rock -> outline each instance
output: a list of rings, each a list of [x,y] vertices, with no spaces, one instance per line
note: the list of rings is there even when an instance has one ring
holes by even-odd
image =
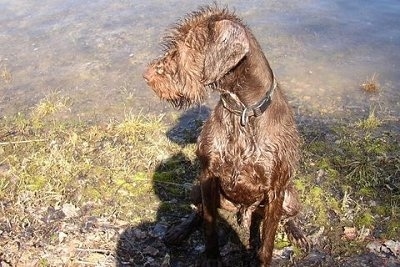
[[[68,220],[68,218],[77,217],[78,215],[79,207],[78,209],[75,205],[68,203],[64,203],[62,207],[62,210],[66,217]]]
[[[134,237],[138,239],[144,239],[146,237],[146,233],[145,232],[140,230],[141,229],[134,229],[133,232]]]
[[[149,233],[152,237],[160,237],[164,236],[167,230],[167,226],[163,224],[159,223],[158,224],[157,223]]]
[[[388,240],[384,242],[377,240],[374,241],[369,243],[366,247],[372,252],[381,256],[382,257],[389,257],[400,258],[400,241]]]
[[[393,253],[395,257],[400,258],[400,241],[388,240],[386,241],[385,241],[384,245]]]
[[[58,235],[58,239],[60,244],[61,243],[65,240],[68,235],[67,234],[63,232],[59,232]]]
[[[166,255],[164,257],[163,261],[161,265],[161,267],[169,267],[170,265],[170,256],[167,252]]]
[[[344,227],[342,239],[350,240],[354,240],[357,236],[357,229],[354,227]]]

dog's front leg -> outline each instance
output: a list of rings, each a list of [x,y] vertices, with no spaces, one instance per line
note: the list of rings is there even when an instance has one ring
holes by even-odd
[[[278,226],[280,220],[283,212],[282,208],[284,199],[284,192],[276,192],[276,197],[271,200],[265,207],[265,214],[262,229],[262,243],[259,252],[260,266],[264,267],[270,265],[272,258],[274,243],[275,236]]]
[[[202,262],[202,266],[208,266],[206,267],[217,266],[222,266],[222,265],[219,259],[219,253],[217,231],[216,227],[217,221],[217,211],[219,200],[219,192],[218,187],[217,178],[211,175],[206,171],[204,171],[200,178],[201,189],[203,208],[203,225],[205,237],[205,253],[206,259]]]

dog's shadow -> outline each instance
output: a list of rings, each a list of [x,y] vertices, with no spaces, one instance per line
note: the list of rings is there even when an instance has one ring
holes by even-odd
[[[198,175],[199,169],[197,160],[191,160],[184,153],[180,152],[163,161],[156,167],[153,177],[153,188],[161,203],[157,211],[157,221],[152,223],[143,223],[134,227],[129,227],[121,233],[117,242],[116,253],[116,266],[198,266],[204,247],[204,242],[202,230],[198,229],[185,241],[181,244],[176,246],[167,246],[163,241],[163,237],[170,226],[178,223],[186,216],[192,213],[190,199],[190,190]],[[204,106],[200,106],[188,110],[180,117],[176,125],[167,132],[167,136],[171,141],[180,145],[183,149],[187,146],[195,143],[200,132],[203,123],[210,113],[210,109]],[[242,252],[246,251],[236,231],[231,227],[232,223],[228,222],[226,216],[219,219],[219,239],[222,257],[226,266],[251,266],[243,260],[247,258]]]

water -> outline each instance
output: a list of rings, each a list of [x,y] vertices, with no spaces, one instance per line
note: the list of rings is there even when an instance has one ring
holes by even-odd
[[[166,29],[184,15],[207,1],[162,1],[152,0],[140,1],[117,0],[80,1],[74,0],[0,0],[0,73],[6,71],[12,78],[0,78],[0,116],[29,111],[41,99],[55,92],[70,98],[72,102],[68,116],[86,119],[97,119],[121,118],[126,113],[162,113],[171,111],[168,105],[158,100],[145,84],[141,76],[146,64],[161,53],[160,40]],[[372,106],[383,116],[396,119],[400,112],[400,2],[396,0],[367,0],[339,1],[325,0],[233,1],[220,1],[236,11],[250,27],[262,46],[279,80],[296,110],[300,114],[312,114],[341,117],[349,112],[354,115],[367,113]],[[360,88],[360,84],[373,74],[377,75],[381,90],[377,94],[367,95]]]

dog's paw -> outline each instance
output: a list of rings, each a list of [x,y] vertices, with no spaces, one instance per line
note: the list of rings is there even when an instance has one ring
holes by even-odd
[[[194,213],[189,216],[189,217],[179,224],[172,227],[167,231],[163,239],[164,243],[168,244],[169,245],[177,245],[181,243],[188,238],[193,231],[197,229],[197,228],[201,223],[201,218],[198,213]]]
[[[307,239],[302,232],[296,225],[293,220],[289,220],[284,224],[284,228],[290,242],[304,251],[307,252],[310,250],[310,245]]]
[[[305,252],[309,252],[311,248],[310,244],[307,239],[302,233],[301,235],[299,235],[295,238],[293,238],[291,242],[296,246],[300,248]]]
[[[166,233],[163,239],[164,243],[165,243],[168,245],[177,245],[181,243],[191,234],[189,233],[180,227],[180,225],[178,225],[170,228]]]

